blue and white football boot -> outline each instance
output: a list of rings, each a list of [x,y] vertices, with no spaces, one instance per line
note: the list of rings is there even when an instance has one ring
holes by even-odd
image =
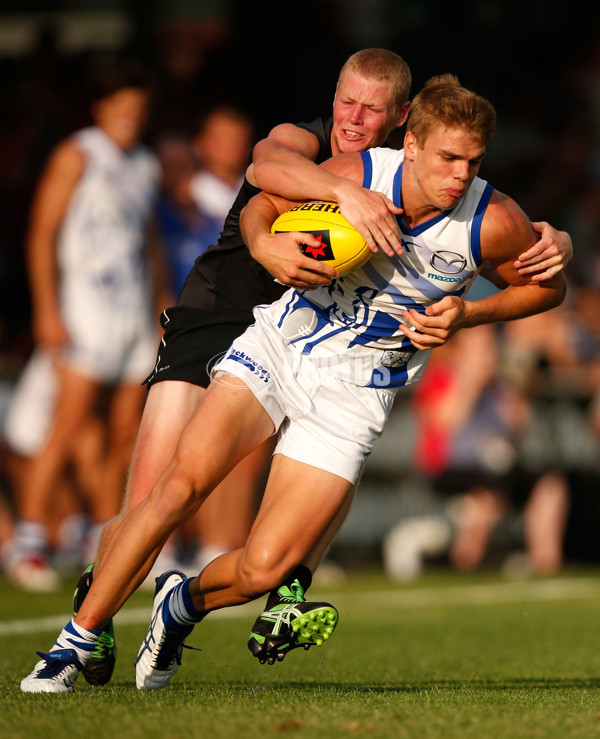
[[[82,667],[75,650],[69,649],[59,649],[49,653],[35,652],[41,659],[35,666],[32,672],[20,682],[20,687],[23,692],[34,693],[73,693],[76,679]]]
[[[176,672],[180,664],[185,639],[193,629],[193,625],[189,627],[180,627],[176,630],[171,631],[167,630],[164,620],[164,612],[165,602],[173,589],[187,578],[185,574],[177,570],[170,570],[157,578],[151,620],[146,636],[138,652],[136,660],[136,684],[138,689],[143,690],[161,689],[167,685]]]

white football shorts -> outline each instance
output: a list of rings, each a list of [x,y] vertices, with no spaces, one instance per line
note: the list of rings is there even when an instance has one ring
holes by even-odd
[[[61,360],[74,370],[101,383],[127,383],[142,382],[154,367],[159,339],[157,316],[153,316],[151,310],[142,310],[138,307],[126,308],[120,306],[116,307],[92,299],[91,294],[86,299],[85,291],[73,290],[62,293],[62,314],[72,343],[61,351]]]
[[[222,360],[214,367],[213,372],[224,371],[236,376],[248,386],[272,419],[279,438],[274,452],[330,472],[354,483],[365,460],[382,431],[393,404],[397,388],[367,388],[354,385],[333,377],[317,367],[284,339],[279,331],[259,311],[255,311],[256,322],[234,341]]]
[[[34,351],[19,375],[4,421],[3,435],[6,443],[13,452],[28,457],[36,454],[44,442],[48,433],[54,412],[58,390],[57,376],[52,352],[38,349]]]

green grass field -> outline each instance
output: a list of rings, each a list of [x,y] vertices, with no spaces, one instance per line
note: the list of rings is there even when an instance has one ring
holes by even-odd
[[[48,650],[68,613],[70,590],[47,596],[23,594],[0,582],[0,646],[2,655],[0,737],[217,737],[416,737],[426,739],[440,737],[600,737],[600,652],[597,645],[600,620],[600,572],[566,572],[556,578],[511,583],[493,574],[473,576],[433,572],[412,586],[394,586],[378,574],[356,576],[337,587],[312,587],[311,598],[331,600],[340,610],[340,622],[332,641],[322,647],[292,652],[282,664],[261,666],[246,649],[246,638],[258,606],[233,609],[223,617],[209,616],[188,641],[202,652],[185,651],[183,664],[170,686],[162,692],[139,693],[134,687],[133,665],[136,651],[145,633],[151,601],[150,593],[137,593],[116,622],[119,657],[113,680],[105,688],[91,688],[81,676],[73,695],[28,695],[20,693],[18,681],[34,667],[36,650]]]

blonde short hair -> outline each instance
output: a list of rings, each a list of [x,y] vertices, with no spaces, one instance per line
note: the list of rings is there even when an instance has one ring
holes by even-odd
[[[409,66],[400,56],[386,49],[374,48],[367,48],[359,51],[350,56],[342,67],[338,79],[338,83],[346,72],[354,72],[368,79],[389,82],[393,99],[398,109],[408,100],[412,80]]]
[[[462,86],[457,77],[450,73],[430,78],[412,101],[411,110],[405,130],[412,132],[422,148],[432,128],[442,125],[449,128],[459,126],[467,128],[484,145],[491,139],[495,131],[496,113],[494,108],[488,100]]]

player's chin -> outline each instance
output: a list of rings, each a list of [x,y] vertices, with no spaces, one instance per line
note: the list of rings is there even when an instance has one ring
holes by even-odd
[[[342,133],[338,138],[338,145],[341,153],[348,153],[366,150],[371,145],[365,136],[352,136]]]
[[[439,206],[442,208],[440,209],[448,210],[454,208],[458,203],[465,193],[462,191],[457,191],[455,192],[445,192],[441,194]]]

